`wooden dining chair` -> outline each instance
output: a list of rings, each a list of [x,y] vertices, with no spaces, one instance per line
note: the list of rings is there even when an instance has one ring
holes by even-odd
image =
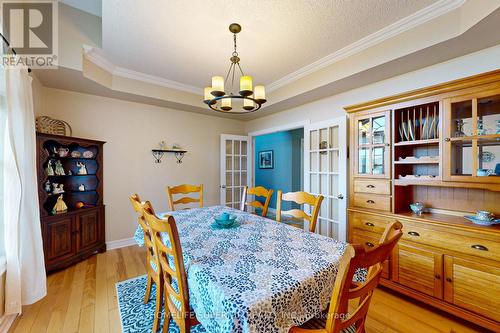
[[[365,322],[370,303],[373,293],[379,282],[383,268],[383,262],[388,259],[402,235],[402,225],[399,221],[388,225],[382,237],[383,242],[367,251],[363,245],[348,245],[346,250],[340,262],[327,315],[320,318],[315,318],[298,327],[292,327],[289,332],[294,333],[361,333],[365,332]],[[353,277],[356,270],[360,267],[369,267],[366,279],[362,282],[353,282]],[[359,299],[354,309],[349,309],[349,301]]]
[[[303,226],[302,222],[297,222],[296,220],[288,221],[284,220],[282,214],[288,215],[296,219],[308,220],[309,224],[309,231],[314,233],[322,201],[324,197],[321,195],[315,196],[306,192],[292,192],[284,193],[280,190],[278,190],[277,198],[276,221],[280,222],[284,222],[291,225],[302,228]],[[306,214],[303,210],[297,209],[293,209],[286,211],[282,211],[282,201],[290,201],[300,205],[306,204],[311,206],[312,214],[310,215]]]
[[[144,216],[144,211],[152,212],[154,215],[154,210],[150,202],[142,202],[140,198],[137,194],[133,194],[129,198],[135,211],[138,213],[138,222],[144,233],[144,243],[147,250],[146,260],[147,258],[147,279],[146,290],[144,298],[144,303],[149,303],[150,295],[153,283],[156,284],[156,289],[161,291],[163,283],[163,278],[159,261],[154,248],[154,243],[151,230]],[[157,333],[160,322],[161,306],[162,300],[161,295],[157,292],[156,296],[155,313],[158,313],[158,316],[155,315],[152,331]]]
[[[172,318],[178,326],[181,333],[189,332],[192,327],[199,324],[194,313],[191,309],[189,303],[189,297],[187,279],[178,231],[175,220],[172,216],[166,215],[161,219],[156,216],[153,212],[146,208],[144,212],[145,219],[150,228],[152,235],[154,250],[159,260],[163,277],[163,289],[157,289],[158,294],[163,294],[164,302],[164,322],[162,332],[167,333],[169,328],[170,318]],[[165,244],[162,234],[168,237],[168,245]],[[157,312],[159,317],[161,309]]]
[[[261,210],[261,216],[266,217],[267,215],[269,204],[274,191],[271,189],[267,189],[261,186],[253,187],[244,186],[240,210],[245,211],[245,206],[253,207]],[[248,195],[253,195],[256,197],[265,197],[265,203],[263,204],[259,201],[255,200],[250,202],[246,202]]]
[[[161,279],[161,274],[158,273],[156,268],[158,267],[157,262],[155,262],[156,258],[153,257],[153,244],[150,232],[146,222],[143,215],[144,202],[142,202],[138,194],[132,194],[129,198],[133,208],[137,214],[138,219],[138,223],[143,231],[144,237],[144,245],[147,251],[146,253],[147,265],[147,281],[146,290],[144,298],[144,303],[148,303],[153,282],[155,283],[160,280],[157,277]]]
[[[169,206],[171,211],[175,211],[175,205],[182,204],[186,204],[199,202],[199,208],[203,207],[203,184],[197,185],[181,184],[183,185],[173,186],[174,187],[167,186],[166,189],[169,201]],[[182,197],[174,201],[173,196],[179,194],[189,194],[192,193],[200,193],[198,198],[189,197],[189,196]],[[187,207],[183,209],[188,209]]]

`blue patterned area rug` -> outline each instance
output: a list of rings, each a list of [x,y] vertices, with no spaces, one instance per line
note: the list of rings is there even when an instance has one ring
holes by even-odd
[[[117,295],[122,331],[124,333],[151,333],[154,317],[155,305],[156,285],[153,286],[150,296],[150,301],[146,304],[143,303],[147,280],[147,276],[144,275],[139,277],[123,281],[116,284]],[[180,328],[171,319],[168,333],[178,333]],[[190,331],[194,333],[202,333],[206,332],[200,324]],[[160,330],[163,326],[163,310],[162,312]]]

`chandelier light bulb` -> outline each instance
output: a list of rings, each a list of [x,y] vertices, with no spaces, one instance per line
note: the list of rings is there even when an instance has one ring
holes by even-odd
[[[266,102],[265,87],[262,85],[259,85],[255,86],[255,91],[254,93],[255,99],[257,102],[264,103]]]
[[[211,94],[214,96],[219,97],[224,95],[224,78],[221,76],[213,76],[212,79],[212,89]]]
[[[241,96],[245,96],[245,97],[250,95],[253,93],[252,88],[253,90],[252,77],[248,75],[244,75],[240,77],[240,89],[239,93]]]
[[[243,102],[243,109],[247,110],[248,111],[253,110],[255,108],[255,104],[253,100],[249,99],[244,99]],[[247,97],[252,98],[253,98],[253,95],[250,95]]]
[[[229,111],[232,110],[231,102],[231,98],[225,98],[221,99],[221,109],[225,111]]]

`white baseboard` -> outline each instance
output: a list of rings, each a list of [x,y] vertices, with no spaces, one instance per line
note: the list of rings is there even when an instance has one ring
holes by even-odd
[[[18,315],[7,315],[9,316],[4,316],[0,317],[0,332],[8,332],[10,328],[14,322],[17,316]]]
[[[106,248],[107,250],[111,250],[125,247],[132,246],[137,244],[133,237],[129,238],[112,241],[106,242]]]

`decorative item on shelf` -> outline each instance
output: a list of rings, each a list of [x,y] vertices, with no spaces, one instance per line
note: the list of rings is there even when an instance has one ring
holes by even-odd
[[[476,215],[470,216],[464,216],[464,217],[472,222],[472,223],[480,225],[489,225],[500,224],[500,219],[496,219],[494,215],[491,213],[487,211],[480,210],[476,212]]]
[[[58,148],[54,147],[53,149],[56,156],[60,157],[61,158],[67,157],[69,153],[69,149],[68,148],[60,147]]]
[[[500,119],[496,121],[496,134],[500,134]]]
[[[79,202],[76,202],[75,207],[77,209],[88,208],[95,207],[95,205],[87,204],[81,201],[77,201]]]
[[[63,176],[66,175],[64,169],[60,160],[57,160],[55,163],[55,175],[59,176]]]
[[[456,121],[455,119],[456,126],[456,130],[454,134],[454,137],[462,137],[467,135],[464,132],[464,127],[465,123],[463,119],[457,119]]]
[[[404,175],[399,175],[398,178],[404,180],[431,180],[436,178],[436,176],[434,175],[420,175],[416,174],[418,175],[408,175],[402,176]]]
[[[163,141],[160,141],[158,145],[160,151],[161,150],[165,150],[167,149],[167,145],[165,141],[161,140]]]
[[[44,189],[46,193],[50,193],[52,192],[51,185],[50,181],[48,180],[47,180],[44,186]]]
[[[46,171],[47,175],[50,176],[54,176],[55,174],[52,164],[52,162],[50,159],[47,164]]]
[[[434,162],[439,161],[439,156],[425,156],[417,157],[413,156],[409,156],[407,157],[399,157],[398,161],[403,162],[407,162],[409,163],[414,162],[418,163],[419,162]]]
[[[84,184],[80,184],[78,188],[79,191],[85,191],[85,185]]]
[[[477,119],[477,135],[485,135],[487,134],[487,130],[484,128],[484,124],[482,119]]]
[[[53,187],[52,194],[60,194],[65,192],[64,188],[64,184],[53,183]]]
[[[155,163],[161,163],[161,161],[165,153],[173,153],[176,159],[178,164],[181,164],[184,156],[187,152],[186,150],[182,149],[182,147],[178,144],[173,144],[172,148],[170,149],[152,149],[152,154],[155,160]]]
[[[413,141],[414,139],[415,141],[414,130],[414,125],[415,125],[410,118],[410,111],[408,111],[408,120],[407,118],[408,124],[408,132],[409,140]]]
[[[36,130],[42,133],[53,134],[67,136],[66,130],[67,128],[69,133],[68,136],[72,136],[72,129],[70,125],[66,122],[62,120],[53,119],[47,116],[40,116],[36,118]]]
[[[73,175],[72,171],[70,170],[68,170],[67,175]]]
[[[79,161],[77,161],[76,163],[77,169],[78,167],[77,175],[86,175],[88,174],[87,169],[84,163]]]
[[[488,163],[494,161],[496,157],[494,153],[488,151],[484,151],[479,153],[479,160],[482,162]]]
[[[495,173],[496,175],[500,175],[500,163],[497,163],[495,167]]]
[[[63,195],[61,194],[57,199],[56,203],[53,208],[52,213],[53,214],[59,214],[66,213],[68,209],[67,205],[66,204],[63,199]]]
[[[326,141],[321,141],[319,145],[319,149],[321,150],[325,150],[329,148],[328,146],[328,142]],[[323,154],[327,154],[327,152],[325,151],[320,151],[320,154],[325,155]]]
[[[80,151],[76,150],[75,150],[71,152],[71,157],[76,158],[80,158],[82,155]]]
[[[236,41],[236,36],[241,30],[241,26],[236,23],[232,23],[229,27],[230,32],[233,33],[234,46],[234,50],[230,59],[231,63],[225,79],[221,76],[216,76],[212,77],[212,86],[204,88],[204,102],[213,110],[224,113],[232,113],[243,114],[253,112],[259,110],[266,101],[265,96],[265,87],[262,85],[257,85],[253,87],[252,77],[244,74],[240,64],[240,59],[238,55]],[[237,67],[241,75],[239,81],[239,92],[233,92],[234,86],[234,79],[237,74]],[[242,109],[238,111],[233,111],[233,102],[239,99],[243,100]],[[231,85],[231,89],[228,93],[225,88],[225,83],[230,77],[232,78]]]
[[[424,210],[424,205],[422,203],[418,202],[417,202],[409,205],[413,213],[419,216],[423,214],[422,213]]]
[[[481,177],[493,175],[495,175],[495,171],[492,169],[478,169],[476,174]]]
[[[92,151],[88,150],[86,151],[84,151],[82,156],[85,158],[92,158],[94,157],[94,153]]]

